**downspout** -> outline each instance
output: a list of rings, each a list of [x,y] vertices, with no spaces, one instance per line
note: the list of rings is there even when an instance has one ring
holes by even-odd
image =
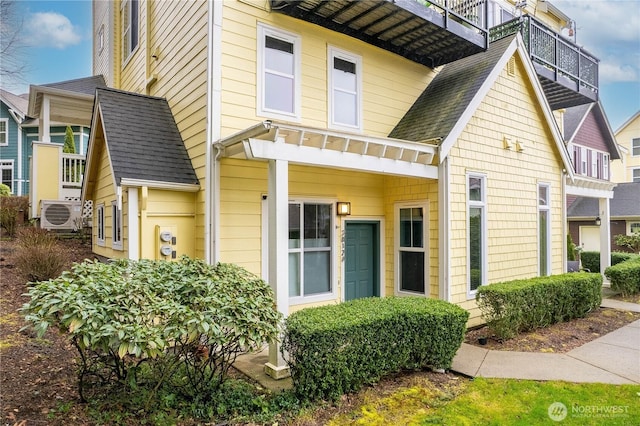
[[[562,252],[562,256],[563,262],[561,272],[566,273],[568,269],[568,257],[567,236],[568,232],[567,215],[567,197],[566,188],[567,172],[563,168],[561,178],[561,200],[563,204],[562,207],[562,226],[563,234]]]
[[[449,195],[450,187],[450,176],[449,157],[442,159],[438,167],[438,239],[439,243],[438,248],[438,260],[439,299],[447,301],[450,301],[450,243],[450,199]]]
[[[208,0],[208,7],[207,25],[208,31],[207,64],[207,117],[206,158],[205,175],[208,182],[204,185],[205,197],[205,225],[204,240],[205,260],[211,264],[218,263],[220,256],[220,249],[218,240],[219,232],[219,202],[220,182],[219,163],[220,149],[213,150],[213,143],[220,139],[220,126],[221,92],[222,78],[221,74],[222,46],[222,16],[223,2],[212,0]]]
[[[150,13],[151,1],[148,0],[145,4],[145,63],[145,90],[147,95],[150,95],[150,88],[157,80],[157,74],[151,74],[151,66],[150,62],[152,57],[156,60],[158,59],[158,51],[151,52],[150,39],[150,28],[149,21]]]

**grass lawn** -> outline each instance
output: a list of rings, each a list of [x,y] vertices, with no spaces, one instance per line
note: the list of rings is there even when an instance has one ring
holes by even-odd
[[[489,379],[477,378],[472,380],[461,380],[448,388],[439,389],[427,381],[417,383],[410,387],[398,390],[386,396],[366,395],[364,404],[359,410],[336,417],[329,424],[333,426],[358,424],[363,425],[385,425],[392,424],[415,425],[520,425],[545,424],[580,425],[623,425],[640,424],[640,385],[579,384],[555,381],[546,382],[506,379]]]

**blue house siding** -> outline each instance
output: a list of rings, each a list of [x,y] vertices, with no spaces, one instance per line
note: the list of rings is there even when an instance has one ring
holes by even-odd
[[[2,182],[10,186],[13,194],[19,194],[19,189],[17,183],[20,178],[18,175],[18,133],[20,132],[19,123],[16,122],[9,112],[9,108],[4,102],[0,102],[0,120],[6,123],[7,136],[6,140],[6,144],[0,145],[0,166],[2,170]],[[11,176],[10,181],[6,180],[9,173],[11,169]]]

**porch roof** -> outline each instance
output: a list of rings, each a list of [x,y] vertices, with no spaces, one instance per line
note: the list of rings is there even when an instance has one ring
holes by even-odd
[[[215,142],[214,146],[219,150],[220,155],[225,157],[264,160],[286,160],[293,163],[324,167],[363,171],[377,173],[437,179],[438,173],[437,166],[432,165],[437,149],[435,145],[427,143],[380,137],[293,125],[270,121],[265,121]]]
[[[640,183],[619,183],[613,190],[613,197],[610,201],[610,217],[640,217]],[[586,218],[591,218],[599,216],[599,206],[597,198],[583,196],[577,198],[567,211],[567,215],[569,219]]]

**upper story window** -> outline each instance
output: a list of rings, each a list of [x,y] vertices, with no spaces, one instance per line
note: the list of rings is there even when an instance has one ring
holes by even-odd
[[[640,156],[640,138],[633,138],[632,141],[631,145],[632,147],[632,156]]]
[[[588,174],[588,160],[587,149],[584,147],[580,147],[580,166],[581,164],[580,172],[583,176]]]
[[[603,154],[602,161],[602,179],[607,180],[611,179],[610,178],[609,173],[609,164],[610,158],[609,154]]]
[[[123,53],[122,52],[123,65],[136,48],[138,44],[139,32],[139,19],[138,17],[139,13],[138,0],[122,0],[121,6],[122,24],[122,45]]]
[[[640,168],[634,168],[636,169],[632,169],[632,182],[636,183],[639,182],[640,182]]]
[[[7,146],[8,144],[8,119],[4,118],[0,120],[0,145],[3,146]]]
[[[279,118],[299,120],[300,116],[300,73],[301,41],[299,36],[280,30],[258,24],[258,114]]]
[[[489,0],[488,7],[488,17],[487,28],[491,28],[493,27],[509,21],[515,18],[515,10],[514,6],[509,3],[505,1],[493,0]]]
[[[328,91],[329,95],[329,113],[330,127],[337,128],[345,128],[349,130],[358,129],[362,129],[361,110],[362,87],[361,78],[361,64],[362,62],[360,57],[332,47],[330,47],[328,56],[329,62],[328,67],[329,73],[328,77],[329,87]]]

